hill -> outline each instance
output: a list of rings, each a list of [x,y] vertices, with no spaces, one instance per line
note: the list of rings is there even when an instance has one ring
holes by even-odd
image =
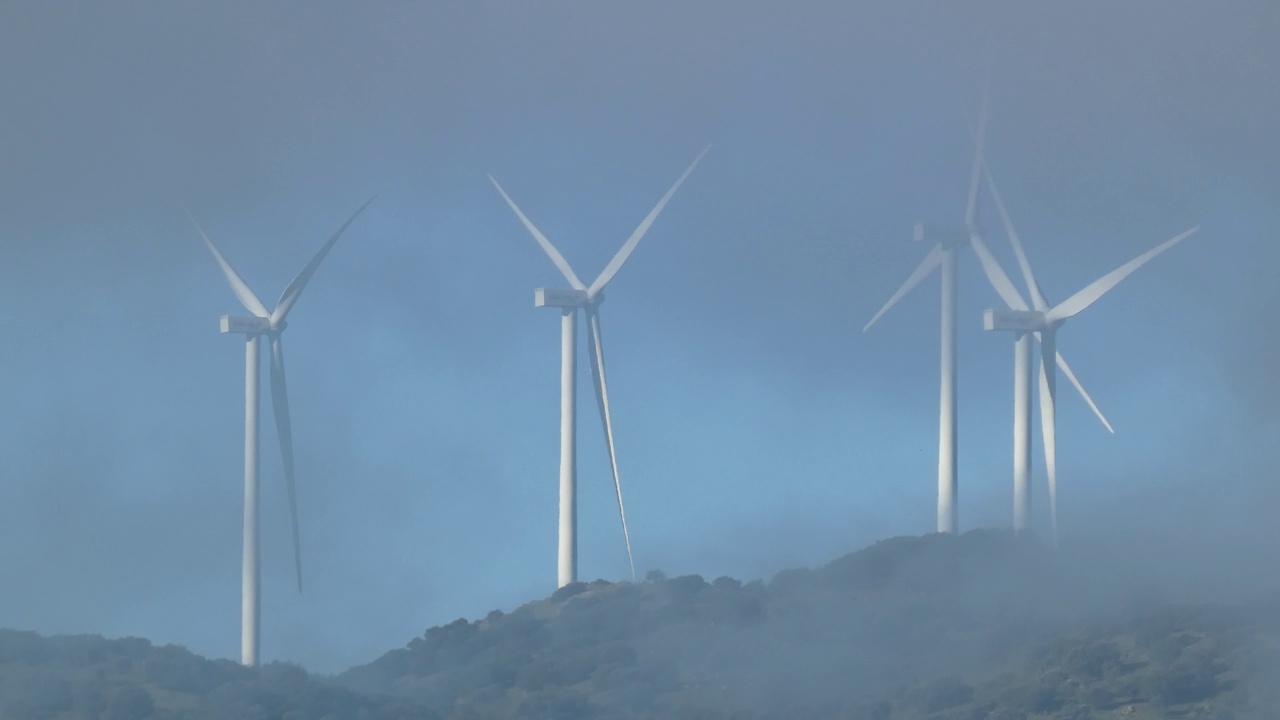
[[[1149,596],[1152,591],[1120,568],[1107,573],[1003,532],[975,531],[958,537],[939,535],[890,539],[814,570],[784,570],[767,583],[652,575],[642,584],[596,582],[563,588],[549,599],[472,623],[462,620],[430,631],[407,646],[338,678],[345,685],[365,692],[396,695],[459,718],[825,718],[934,719],[1145,717],[1275,717],[1280,706],[1267,678],[1280,678],[1274,644],[1280,637],[1280,602],[1234,605],[1176,605]]]
[[[98,636],[63,636],[43,638],[34,633],[0,629],[0,720],[243,720],[333,718],[360,718],[364,720],[433,720],[437,716],[407,701],[365,696],[311,676],[296,665],[277,663],[251,670],[229,660],[207,660],[176,646],[155,646],[143,638],[108,640]]]
[[[295,665],[275,664],[253,670],[137,639],[107,640],[97,637],[45,637],[0,630],[0,718],[192,719],[581,718],[960,720],[1033,718],[1274,718],[1280,708],[1280,599],[1270,597],[1231,604],[1183,604],[1162,596],[1130,568],[1101,569],[1003,532],[977,531],[960,536],[933,535],[890,539],[815,569],[784,570],[767,582],[650,574],[643,583],[578,583],[507,613],[433,628],[404,647],[333,678],[311,676]]]

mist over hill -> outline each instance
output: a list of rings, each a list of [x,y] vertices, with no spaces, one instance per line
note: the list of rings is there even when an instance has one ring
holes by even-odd
[[[1261,592],[1226,603],[1186,602],[1181,590],[1123,562],[1052,550],[1001,530],[888,539],[814,569],[787,569],[766,582],[651,573],[640,583],[580,582],[512,611],[435,627],[371,662],[332,677],[310,675],[299,666],[277,663],[250,670],[227,660],[206,660],[174,646],[156,647],[145,640],[0,632],[0,716],[8,720],[43,718],[282,718],[738,718],[978,719],[983,718],[1268,718],[1280,705],[1280,593]]]

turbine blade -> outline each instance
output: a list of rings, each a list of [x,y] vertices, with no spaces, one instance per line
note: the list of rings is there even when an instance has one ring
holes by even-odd
[[[1054,365],[1044,361],[1044,354],[1042,353],[1039,382],[1040,389],[1039,398],[1041,421],[1049,495],[1052,541],[1054,548],[1058,543],[1058,530],[1056,484],[1056,420],[1055,416],[1056,394],[1053,380],[1051,376],[1054,372]]]
[[[673,185],[643,220],[607,265],[588,290],[589,297],[594,297],[607,285],[620,269],[664,207],[702,158],[710,149],[709,144],[693,161],[680,176]]]
[[[1073,372],[1067,364],[1061,353],[1057,351],[1056,358],[1056,362],[1058,367],[1077,390],[1086,403],[1110,434],[1114,434],[1114,429],[1085,390]]]
[[[591,373],[598,407],[602,422],[615,488],[630,568],[633,582],[636,576],[622,494],[612,430],[599,317],[598,310],[593,307],[588,307],[588,336]]]
[[[300,539],[293,446],[281,337],[279,333],[270,334],[271,344],[270,377],[273,408],[284,468],[285,480],[292,526],[292,532],[298,591],[302,593],[302,569],[300,549]]]
[[[1038,311],[1045,312],[1050,308],[1043,295],[1031,269],[1021,241],[1008,213],[990,170],[989,165],[984,157],[983,168],[989,189],[995,202],[1007,235],[1013,247],[1020,270],[1027,285],[1034,308]]]
[[[945,252],[939,245],[935,245],[925,257],[912,274],[887,302],[866,325],[863,330],[864,333],[869,329],[890,309],[904,296],[920,283],[924,278],[941,265]]]
[[[282,294],[275,310],[271,315],[273,325],[283,321],[300,296],[306,285],[318,267],[332,247],[350,225],[368,206],[376,198],[376,194],[368,200],[353,213],[328,240],[286,288]]]
[[[984,82],[975,141],[975,150],[972,168],[965,222],[967,227],[973,228],[976,219],[977,203],[980,186],[980,168],[982,164],[984,142],[987,122],[990,79],[990,68],[988,68]]]
[[[994,257],[979,234],[973,233],[971,237],[971,244],[981,263],[983,270],[992,286],[1010,308],[1016,310],[1029,310],[1027,304],[1005,272]]]
[[[1047,320],[1051,322],[1068,319],[1081,312],[1095,302],[1130,274],[1154,258],[1196,232],[1200,226],[1196,226],[1168,240],[1095,281],[1048,312]]]
[[[585,290],[586,286],[576,275],[567,261],[548,239],[538,230],[506,193],[493,176],[489,175],[489,179],[526,228],[533,236],[561,273],[570,284],[573,289],[580,290]]]
[[[235,296],[248,311],[259,317],[269,317],[270,313],[259,299],[226,260],[220,251],[203,230],[184,204],[183,209],[210,250],[221,268]]]

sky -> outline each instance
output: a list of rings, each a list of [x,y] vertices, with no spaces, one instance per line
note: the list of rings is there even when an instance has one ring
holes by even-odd
[[[929,279],[865,334],[861,328],[924,256],[912,223],[963,221],[972,149],[964,118],[976,114],[985,66],[992,66],[987,156],[1046,295],[1056,301],[1196,223],[1200,232],[1153,261],[1063,328],[1058,346],[1117,430],[1111,436],[1064,384],[1057,417],[1063,542],[1226,585],[1280,583],[1265,559],[1280,548],[1273,515],[1280,349],[1276,336],[1280,223],[1280,51],[1272,40],[1280,9],[1270,2],[973,2],[674,2],[48,3],[14,1],[0,8],[0,609],[0,627],[148,638],[216,657],[239,657],[244,341],[218,333],[218,316],[242,311],[182,210],[184,203],[268,306],[339,224],[371,195],[378,197],[335,246],[290,316],[285,343],[299,481],[305,591],[295,592],[285,495],[269,400],[262,403],[263,656],[330,673],[372,659],[436,624],[515,607],[555,589],[560,325],[554,312],[533,307],[533,288],[561,286],[561,277],[486,179],[491,174],[589,282],[697,153],[712,146],[609,287],[601,312],[620,471],[638,570],[765,579],[784,567],[821,564],[884,537],[933,531],[937,504],[938,279]],[[969,251],[959,260],[960,529],[1011,524],[1011,338],[981,331],[981,312],[999,302]],[[629,580],[611,478],[582,355],[579,392],[580,576]],[[1011,248],[987,199],[979,217],[999,261],[1016,276]],[[1035,522],[1047,523],[1039,429],[1035,429]]]

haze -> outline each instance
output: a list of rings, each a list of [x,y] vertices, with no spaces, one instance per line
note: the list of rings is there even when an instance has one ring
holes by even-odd
[[[583,275],[593,277],[695,154],[714,145],[609,288],[607,340],[615,432],[638,569],[751,578],[825,561],[880,538],[934,529],[937,445],[937,280],[925,283],[864,336],[860,329],[921,258],[912,222],[962,220],[971,150],[963,113],[976,111],[983,65],[993,59],[988,156],[1045,292],[1056,300],[1196,222],[1201,232],[1142,269],[1062,332],[1059,346],[1118,432],[1110,437],[1065,385],[1058,396],[1059,478],[1063,543],[1124,555],[1191,585],[1248,588],[1274,584],[1276,465],[1280,204],[1280,53],[1273,40],[1280,12],[1272,3],[1080,2],[1049,8],[1012,3],[714,2],[690,4],[498,3],[7,3],[0,12],[0,572],[0,626],[147,637],[215,657],[238,656],[243,374],[241,342],[218,334],[217,318],[239,307],[180,209],[184,201],[268,305],[335,227],[373,192],[379,197],[336,247],[290,318],[289,369],[308,588],[294,592],[285,498],[272,428],[263,432],[263,660],[290,659],[325,673],[369,660],[435,624],[514,606],[554,590],[559,337],[556,314],[532,307],[533,288],[559,284],[557,273],[484,177],[491,172]],[[1000,303],[969,252],[960,256],[960,528],[1010,524],[1011,342],[981,329],[981,311]],[[581,577],[628,578],[606,459],[583,378],[580,442]],[[989,244],[1011,274],[1014,257],[988,206]],[[1035,523],[1047,523],[1038,429],[1035,442]]]

